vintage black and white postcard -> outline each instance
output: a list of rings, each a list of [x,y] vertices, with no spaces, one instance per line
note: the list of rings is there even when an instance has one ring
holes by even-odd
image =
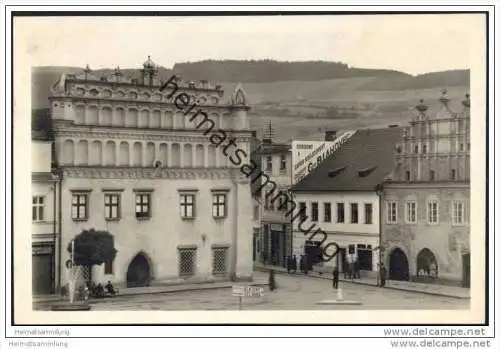
[[[346,12],[334,10],[320,13],[262,13],[116,12],[12,13],[13,230],[6,233],[12,246],[13,318],[16,324],[260,324],[482,324],[487,313],[488,247],[486,145],[489,103],[487,80],[488,13]]]

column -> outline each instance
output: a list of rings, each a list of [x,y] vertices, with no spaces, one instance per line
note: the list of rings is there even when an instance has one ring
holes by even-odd
[[[204,162],[203,167],[206,168],[208,167],[208,145],[206,144],[204,144]]]
[[[147,146],[147,142],[143,141],[145,142],[140,143],[142,144],[142,167],[145,167],[147,165],[146,162]],[[140,115],[139,116],[140,118]]]
[[[184,144],[182,141],[180,144],[179,142],[180,155],[179,153],[180,159],[180,168],[184,168]]]
[[[166,164],[168,168],[172,167],[172,156],[171,143],[167,143],[167,164]]]

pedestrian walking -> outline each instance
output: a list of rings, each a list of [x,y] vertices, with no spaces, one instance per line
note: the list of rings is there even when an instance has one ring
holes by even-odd
[[[385,287],[386,279],[387,275],[387,271],[384,264],[382,262],[380,268],[379,274],[380,272],[380,287]]]
[[[272,269],[270,269],[269,272],[269,289],[272,291],[274,291],[276,288],[275,271]]]
[[[333,272],[333,280],[332,278],[333,283],[333,287],[334,289],[338,289],[339,273],[339,272],[337,268],[338,267],[334,267]]]
[[[296,255],[293,255],[292,260],[292,266],[294,273],[294,275],[297,271],[297,260]]]
[[[292,260],[290,256],[288,256],[287,259],[287,273],[290,274],[290,272],[292,269]]]
[[[304,255],[300,255],[300,259],[299,264],[300,272],[304,272]]]

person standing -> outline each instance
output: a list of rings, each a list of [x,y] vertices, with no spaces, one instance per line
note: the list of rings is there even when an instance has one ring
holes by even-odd
[[[339,273],[338,268],[335,266],[333,270],[333,280],[332,278],[333,283],[333,287],[334,289],[338,289]]]
[[[380,271],[380,287],[385,287],[386,279],[387,275],[387,271],[384,264],[382,263],[381,262]]]
[[[294,275],[297,271],[297,260],[296,255],[293,255],[292,260],[292,268],[294,272]]]

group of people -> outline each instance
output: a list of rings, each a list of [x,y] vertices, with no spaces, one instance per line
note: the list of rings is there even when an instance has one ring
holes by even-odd
[[[287,259],[287,271],[289,274],[292,270],[295,274],[296,273],[298,269],[305,274],[306,274],[310,271],[312,266],[311,266],[309,262],[308,264],[307,255],[300,255],[300,257],[298,261],[296,255],[292,255],[294,256],[289,256]]]
[[[106,285],[104,287],[99,283],[96,285],[93,281],[92,283],[88,282],[85,288],[86,288],[87,297],[86,298],[90,297],[95,298],[114,297],[118,293],[118,289],[114,287],[110,281],[108,281]]]
[[[379,273],[379,280],[377,284],[377,286],[381,287],[385,287],[386,280],[387,276],[387,270],[384,264],[382,263],[380,264]],[[332,279],[333,284],[333,288],[337,289],[338,287],[339,275],[339,271],[337,267],[335,266],[332,273],[333,278]],[[347,279],[347,275],[349,274],[351,280],[356,277],[356,273],[355,269],[351,267],[349,273],[346,272],[346,268],[344,268],[344,278]],[[359,270],[358,268],[357,273],[358,279],[359,277]]]

